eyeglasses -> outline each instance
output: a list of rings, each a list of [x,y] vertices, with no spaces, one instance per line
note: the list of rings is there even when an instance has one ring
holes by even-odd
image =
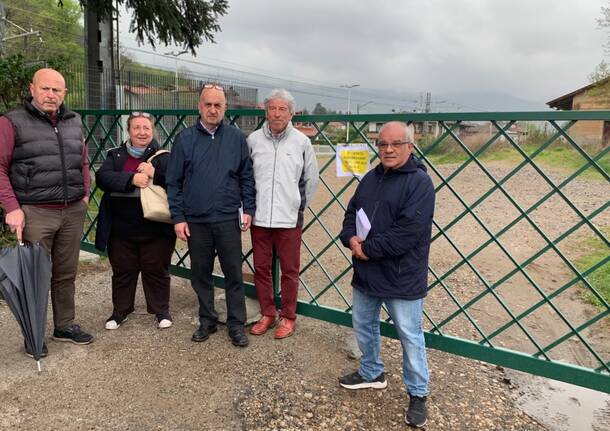
[[[411,142],[407,141],[400,141],[388,143],[383,141],[379,141],[376,145],[378,149],[382,151],[386,151],[390,148],[394,149],[395,150],[400,149],[403,145],[407,144],[411,144]]]
[[[222,86],[214,84],[204,84],[203,87],[203,89],[216,89],[224,92],[224,88]]]
[[[146,118],[150,118],[153,116],[149,113],[145,112],[140,112],[134,111],[136,112],[132,112],[130,115],[131,118],[142,117]]]

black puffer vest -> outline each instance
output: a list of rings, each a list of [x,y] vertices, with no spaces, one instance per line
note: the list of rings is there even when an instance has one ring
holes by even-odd
[[[57,125],[54,127],[48,117],[33,106],[30,99],[24,102],[24,106],[15,109],[5,114],[14,126],[15,132],[15,144],[9,177],[13,189],[20,204],[66,203],[78,200],[85,196],[84,179],[82,173],[83,136],[80,116],[69,110],[62,104],[58,116]]]

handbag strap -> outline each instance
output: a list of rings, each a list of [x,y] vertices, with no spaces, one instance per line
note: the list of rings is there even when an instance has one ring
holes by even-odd
[[[147,159],[147,162],[150,163],[153,159],[159,155],[166,153],[170,153],[170,151],[162,149],[161,149],[157,151],[157,152]]]

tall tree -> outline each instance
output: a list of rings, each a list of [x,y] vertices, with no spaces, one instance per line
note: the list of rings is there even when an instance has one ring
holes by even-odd
[[[589,91],[590,95],[595,96],[609,97],[610,93],[610,68],[609,64],[603,60],[595,67],[593,72],[588,77],[591,83],[596,84],[594,88]],[[610,53],[610,7],[601,6],[601,17],[597,21],[600,28],[606,29],[606,33],[608,34],[608,40],[603,46],[606,54]]]
[[[589,75],[589,82],[594,83],[604,80],[610,76],[610,65],[603,60],[596,66],[594,71]]]
[[[323,115],[328,113],[328,110],[319,102],[317,102],[313,109],[312,113],[315,115]]]
[[[601,18],[597,19],[598,26],[601,28],[606,29],[606,33],[608,34],[608,39],[604,46],[606,53],[610,52],[610,6],[606,7],[602,6],[601,9]]]
[[[38,63],[26,62],[23,53],[19,53],[6,56],[0,58],[0,112],[7,111],[23,101],[21,100],[29,94],[28,88],[35,71],[42,66],[51,67],[62,72],[65,76],[69,76],[69,72],[65,70],[66,64],[64,60],[57,58],[51,58],[43,63]]]
[[[142,43],[146,41],[154,48],[158,42],[168,45],[172,44],[181,45],[195,55],[195,49],[205,41],[214,42],[214,33],[221,30],[218,18],[226,14],[228,7],[228,0],[116,0],[116,4],[123,5],[132,12],[132,19],[130,23],[130,30],[135,32],[137,40]],[[78,0],[81,6],[94,11],[102,20],[111,18],[115,11],[115,1],[103,0]],[[63,6],[68,0],[57,0],[59,6]]]
[[[52,57],[61,57],[72,63],[83,63],[84,52],[83,39],[83,27],[81,23],[82,13],[80,6],[76,0],[64,0],[64,8],[55,7],[57,0],[3,0],[6,13],[6,36],[11,37],[5,44],[5,55],[21,53],[26,62],[39,61],[45,61]],[[31,31],[35,33],[27,36],[21,36]]]

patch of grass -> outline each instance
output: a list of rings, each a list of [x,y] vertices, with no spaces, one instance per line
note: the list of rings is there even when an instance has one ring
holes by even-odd
[[[436,154],[431,154],[427,156],[430,161],[435,165],[458,163],[464,162],[468,157],[466,154],[448,153],[443,154],[439,153],[434,153]]]
[[[523,158],[513,149],[506,147],[495,149],[488,149],[481,155],[478,157],[482,160],[489,161],[502,161],[519,162]]]
[[[558,169],[569,172],[574,172],[583,166],[586,162],[580,153],[575,149],[561,145],[547,147],[533,159],[535,163],[543,168],[551,168]],[[523,160],[522,156],[515,150],[511,148],[507,147],[485,152],[479,157],[483,160],[492,161],[508,161],[517,163]],[[590,166],[580,176],[589,179],[604,180],[602,176],[595,168]],[[610,153],[608,153],[596,162],[606,172],[610,172]],[[528,156],[532,154],[540,147],[533,145],[524,145],[521,147]],[[590,150],[585,149],[590,156],[600,151],[598,150]]]
[[[579,247],[586,251],[583,255],[574,262],[578,270],[582,272],[585,271],[610,255],[610,250],[598,237],[583,240]],[[586,277],[589,282],[605,300],[606,302],[610,303],[610,261],[608,261]],[[588,288],[582,286],[583,298],[600,309],[604,308],[596,296],[592,294]],[[606,229],[603,234],[608,236],[610,229]]]
[[[577,170],[587,163],[585,160],[576,149],[560,146],[552,148],[546,149],[535,159],[538,159],[545,165],[556,168],[562,168],[572,172]],[[610,154],[607,154],[596,162],[598,165],[607,172],[610,172]],[[595,168],[589,167],[583,174],[584,176],[591,177],[595,177],[601,181],[602,177]],[[529,149],[528,154],[531,154],[534,150]],[[596,151],[591,151],[587,151],[590,155]]]

